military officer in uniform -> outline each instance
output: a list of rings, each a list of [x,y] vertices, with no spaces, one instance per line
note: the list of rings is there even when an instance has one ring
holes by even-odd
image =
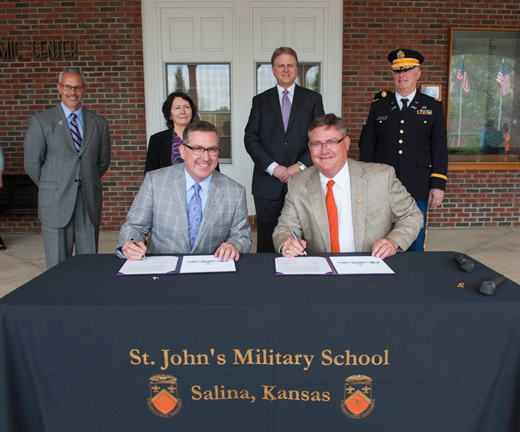
[[[387,164],[393,166],[397,176],[414,199],[424,215],[424,226],[416,240],[408,250],[423,251],[426,238],[426,225],[429,206],[436,208],[442,203],[447,180],[448,155],[447,150],[447,130],[441,102],[418,91],[417,83],[421,75],[420,65],[425,59],[419,52],[407,49],[398,49],[388,54],[388,59],[391,63],[395,93],[383,91],[375,95],[368,118],[363,128],[359,144],[361,161]]]

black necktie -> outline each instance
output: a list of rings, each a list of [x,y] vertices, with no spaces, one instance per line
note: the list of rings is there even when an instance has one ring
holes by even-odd
[[[401,112],[405,113],[403,112],[406,110],[408,102],[408,99],[406,98],[402,98],[401,100],[402,104],[402,108]]]

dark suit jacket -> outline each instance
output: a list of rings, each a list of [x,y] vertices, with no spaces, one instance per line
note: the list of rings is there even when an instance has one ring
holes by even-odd
[[[431,188],[445,189],[448,163],[447,140],[447,132],[442,103],[418,91],[403,115],[393,92],[382,92],[376,95],[372,104],[366,124],[363,128],[359,144],[360,150],[360,160],[366,162],[384,163],[393,166],[398,177],[414,199],[419,200],[427,199]]]
[[[166,130],[155,134],[150,137],[146,160],[144,174],[157,169],[171,166],[171,154],[173,134],[173,127]],[[219,164],[217,164],[216,171],[220,172]]]
[[[33,116],[24,142],[25,152],[25,168],[27,173],[39,188],[38,215],[43,224],[56,228],[62,228],[69,222],[74,211],[78,189],[78,178],[81,170],[83,192],[88,214],[93,225],[99,225],[101,219],[102,203],[102,185],[101,178],[110,165],[111,145],[107,121],[102,117],[83,107],[83,136],[81,150],[79,155],[74,145],[66,117],[60,104],[52,109],[41,112]]]
[[[171,165],[171,155],[173,132],[173,127],[166,130],[155,134],[150,137],[146,160],[145,167],[145,174],[150,171],[157,169],[166,167]]]
[[[284,129],[280,103],[277,88],[272,88],[254,97],[250,117],[245,129],[245,147],[255,164],[253,173],[252,192],[257,197],[274,200],[280,196],[283,185],[276,177],[272,176],[265,171],[270,164],[274,162],[287,167],[300,161],[308,167],[312,166],[312,162],[309,151],[307,130],[313,120],[324,114],[322,99],[321,95],[308,89],[296,85],[287,132]]]

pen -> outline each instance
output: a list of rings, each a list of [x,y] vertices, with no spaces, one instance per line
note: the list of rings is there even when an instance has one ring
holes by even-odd
[[[136,246],[139,247],[135,241],[134,238],[131,238],[131,242]],[[144,254],[141,254],[143,261],[145,258]]]
[[[291,234],[295,240],[297,240],[301,247],[302,246],[303,248],[303,246],[300,241],[299,239],[293,231],[294,230],[290,229]],[[305,248],[304,248],[303,253],[306,257],[307,255],[307,254],[305,250]]]

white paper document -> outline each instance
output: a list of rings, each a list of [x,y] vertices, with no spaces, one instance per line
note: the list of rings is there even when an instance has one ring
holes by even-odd
[[[148,256],[144,259],[135,261],[127,260],[116,275],[134,275],[157,274],[174,274],[178,261],[178,256]]]
[[[212,255],[190,255],[183,257],[181,266],[180,273],[202,273],[225,272],[236,272],[235,260],[221,261]]]
[[[380,258],[377,258],[369,256],[331,256],[330,259],[339,275],[358,274],[394,274],[393,270]]]
[[[275,258],[275,267],[276,275],[319,275],[334,274],[326,258],[324,257],[318,257],[300,256],[292,258],[279,257]]]

